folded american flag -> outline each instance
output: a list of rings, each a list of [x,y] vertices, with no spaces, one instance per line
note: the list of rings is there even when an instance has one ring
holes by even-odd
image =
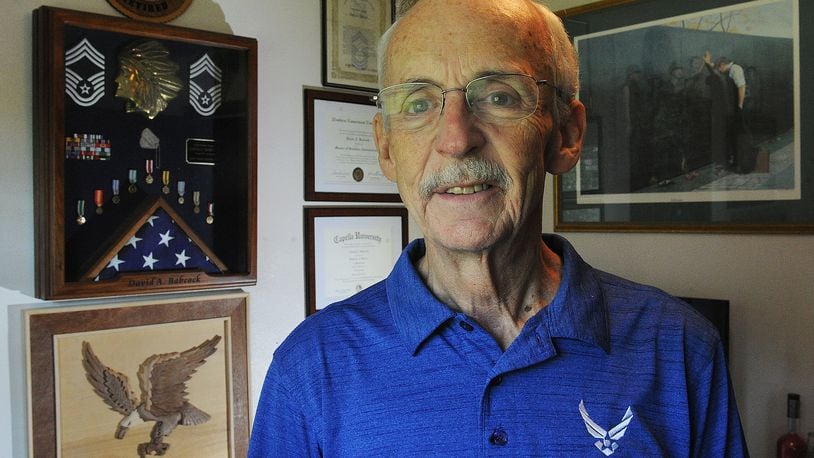
[[[111,279],[121,272],[144,272],[164,270],[199,270],[211,273],[217,273],[221,271],[182,230],[160,206],[156,211],[128,242],[109,262],[96,279],[97,281]]]

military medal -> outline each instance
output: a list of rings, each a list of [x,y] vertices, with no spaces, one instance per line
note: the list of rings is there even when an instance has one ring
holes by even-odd
[[[180,205],[183,205],[185,201],[184,197],[185,191],[185,181],[181,180],[180,179],[177,183],[177,191],[179,196],[177,200]]]
[[[148,184],[152,184],[154,181],[154,179],[152,175],[153,169],[153,160],[152,160],[147,159],[145,163],[145,170],[147,174],[145,178],[145,182]]]
[[[82,225],[85,224],[86,220],[85,215],[84,217],[85,211],[85,200],[81,199],[77,201],[77,216],[76,221],[78,225]]]
[[[65,159],[90,160],[111,160],[111,145],[110,140],[106,139],[100,134],[89,134],[85,133],[80,136],[78,133],[74,133],[73,137],[67,136],[65,139]]]
[[[167,196],[170,192],[169,184],[170,182],[170,172],[169,170],[166,170],[162,171],[162,182],[164,186],[162,188],[162,192]]]
[[[137,179],[137,170],[135,169],[129,169],[128,174],[128,180],[130,184],[128,188],[128,192],[131,193],[135,193],[137,190],[137,185],[136,187]]]
[[[214,204],[209,202],[208,207],[208,215],[206,218],[206,223],[211,225],[214,221]]]
[[[120,189],[120,180],[118,179],[113,179],[112,182],[112,193],[113,191],[112,201],[115,205],[116,204],[120,203],[120,195],[119,197]]]
[[[193,194],[193,202],[194,208],[193,210],[195,214],[201,213],[200,212],[200,192],[198,191],[194,191]]]
[[[96,211],[95,209],[96,214],[100,215],[103,213],[104,193],[102,189],[95,189],[94,192],[94,202],[96,206]]]

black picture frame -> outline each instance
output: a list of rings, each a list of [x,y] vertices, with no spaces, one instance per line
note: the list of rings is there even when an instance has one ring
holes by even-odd
[[[801,77],[812,64],[810,49],[814,44],[813,33],[800,25],[814,18],[814,6],[797,0],[674,2],[667,0],[608,0],[558,12],[580,53],[581,73],[580,100],[587,106],[588,126],[582,159],[573,171],[555,178],[555,231],[709,232],[730,233],[814,233],[814,156],[809,151],[814,131],[808,128],[813,113],[808,103],[814,96],[814,87]],[[710,49],[714,59],[725,56],[742,65],[752,86],[743,109],[733,117],[733,145],[743,137],[737,132],[748,131],[752,140],[748,148],[735,147],[728,162],[716,166],[711,158],[712,109],[723,104],[690,104],[689,98],[679,99],[685,107],[670,114],[666,93],[669,71],[691,69],[692,57],[701,57]],[[780,8],[792,18],[784,28],[770,25],[779,37],[766,37],[729,24],[727,34],[702,28],[703,20],[714,15],[721,26],[731,14],[757,16],[767,8]],[[637,91],[647,110],[637,118],[624,108],[626,79],[637,72],[643,77]],[[692,72],[685,71],[684,88]]]

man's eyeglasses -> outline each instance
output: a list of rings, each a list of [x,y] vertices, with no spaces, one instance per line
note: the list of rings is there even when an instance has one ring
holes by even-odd
[[[373,98],[382,113],[385,124],[390,128],[398,130],[416,130],[427,126],[435,122],[443,112],[446,93],[459,91],[464,93],[469,110],[482,121],[493,124],[504,124],[524,119],[532,114],[537,108],[539,97],[539,86],[544,85],[552,87],[560,98],[567,101],[567,97],[561,89],[552,85],[546,80],[538,80],[531,76],[523,74],[495,74],[477,78],[471,81],[463,88],[453,88],[445,89],[433,83],[425,82],[415,82],[398,84],[384,88]]]

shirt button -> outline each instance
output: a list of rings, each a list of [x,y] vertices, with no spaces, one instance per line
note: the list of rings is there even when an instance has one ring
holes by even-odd
[[[488,441],[493,445],[504,446],[508,443],[508,434],[504,430],[500,428],[496,428],[492,433]]]
[[[470,324],[465,321],[460,321],[459,323],[460,327],[464,329],[465,331],[470,332],[474,330],[474,327]]]

